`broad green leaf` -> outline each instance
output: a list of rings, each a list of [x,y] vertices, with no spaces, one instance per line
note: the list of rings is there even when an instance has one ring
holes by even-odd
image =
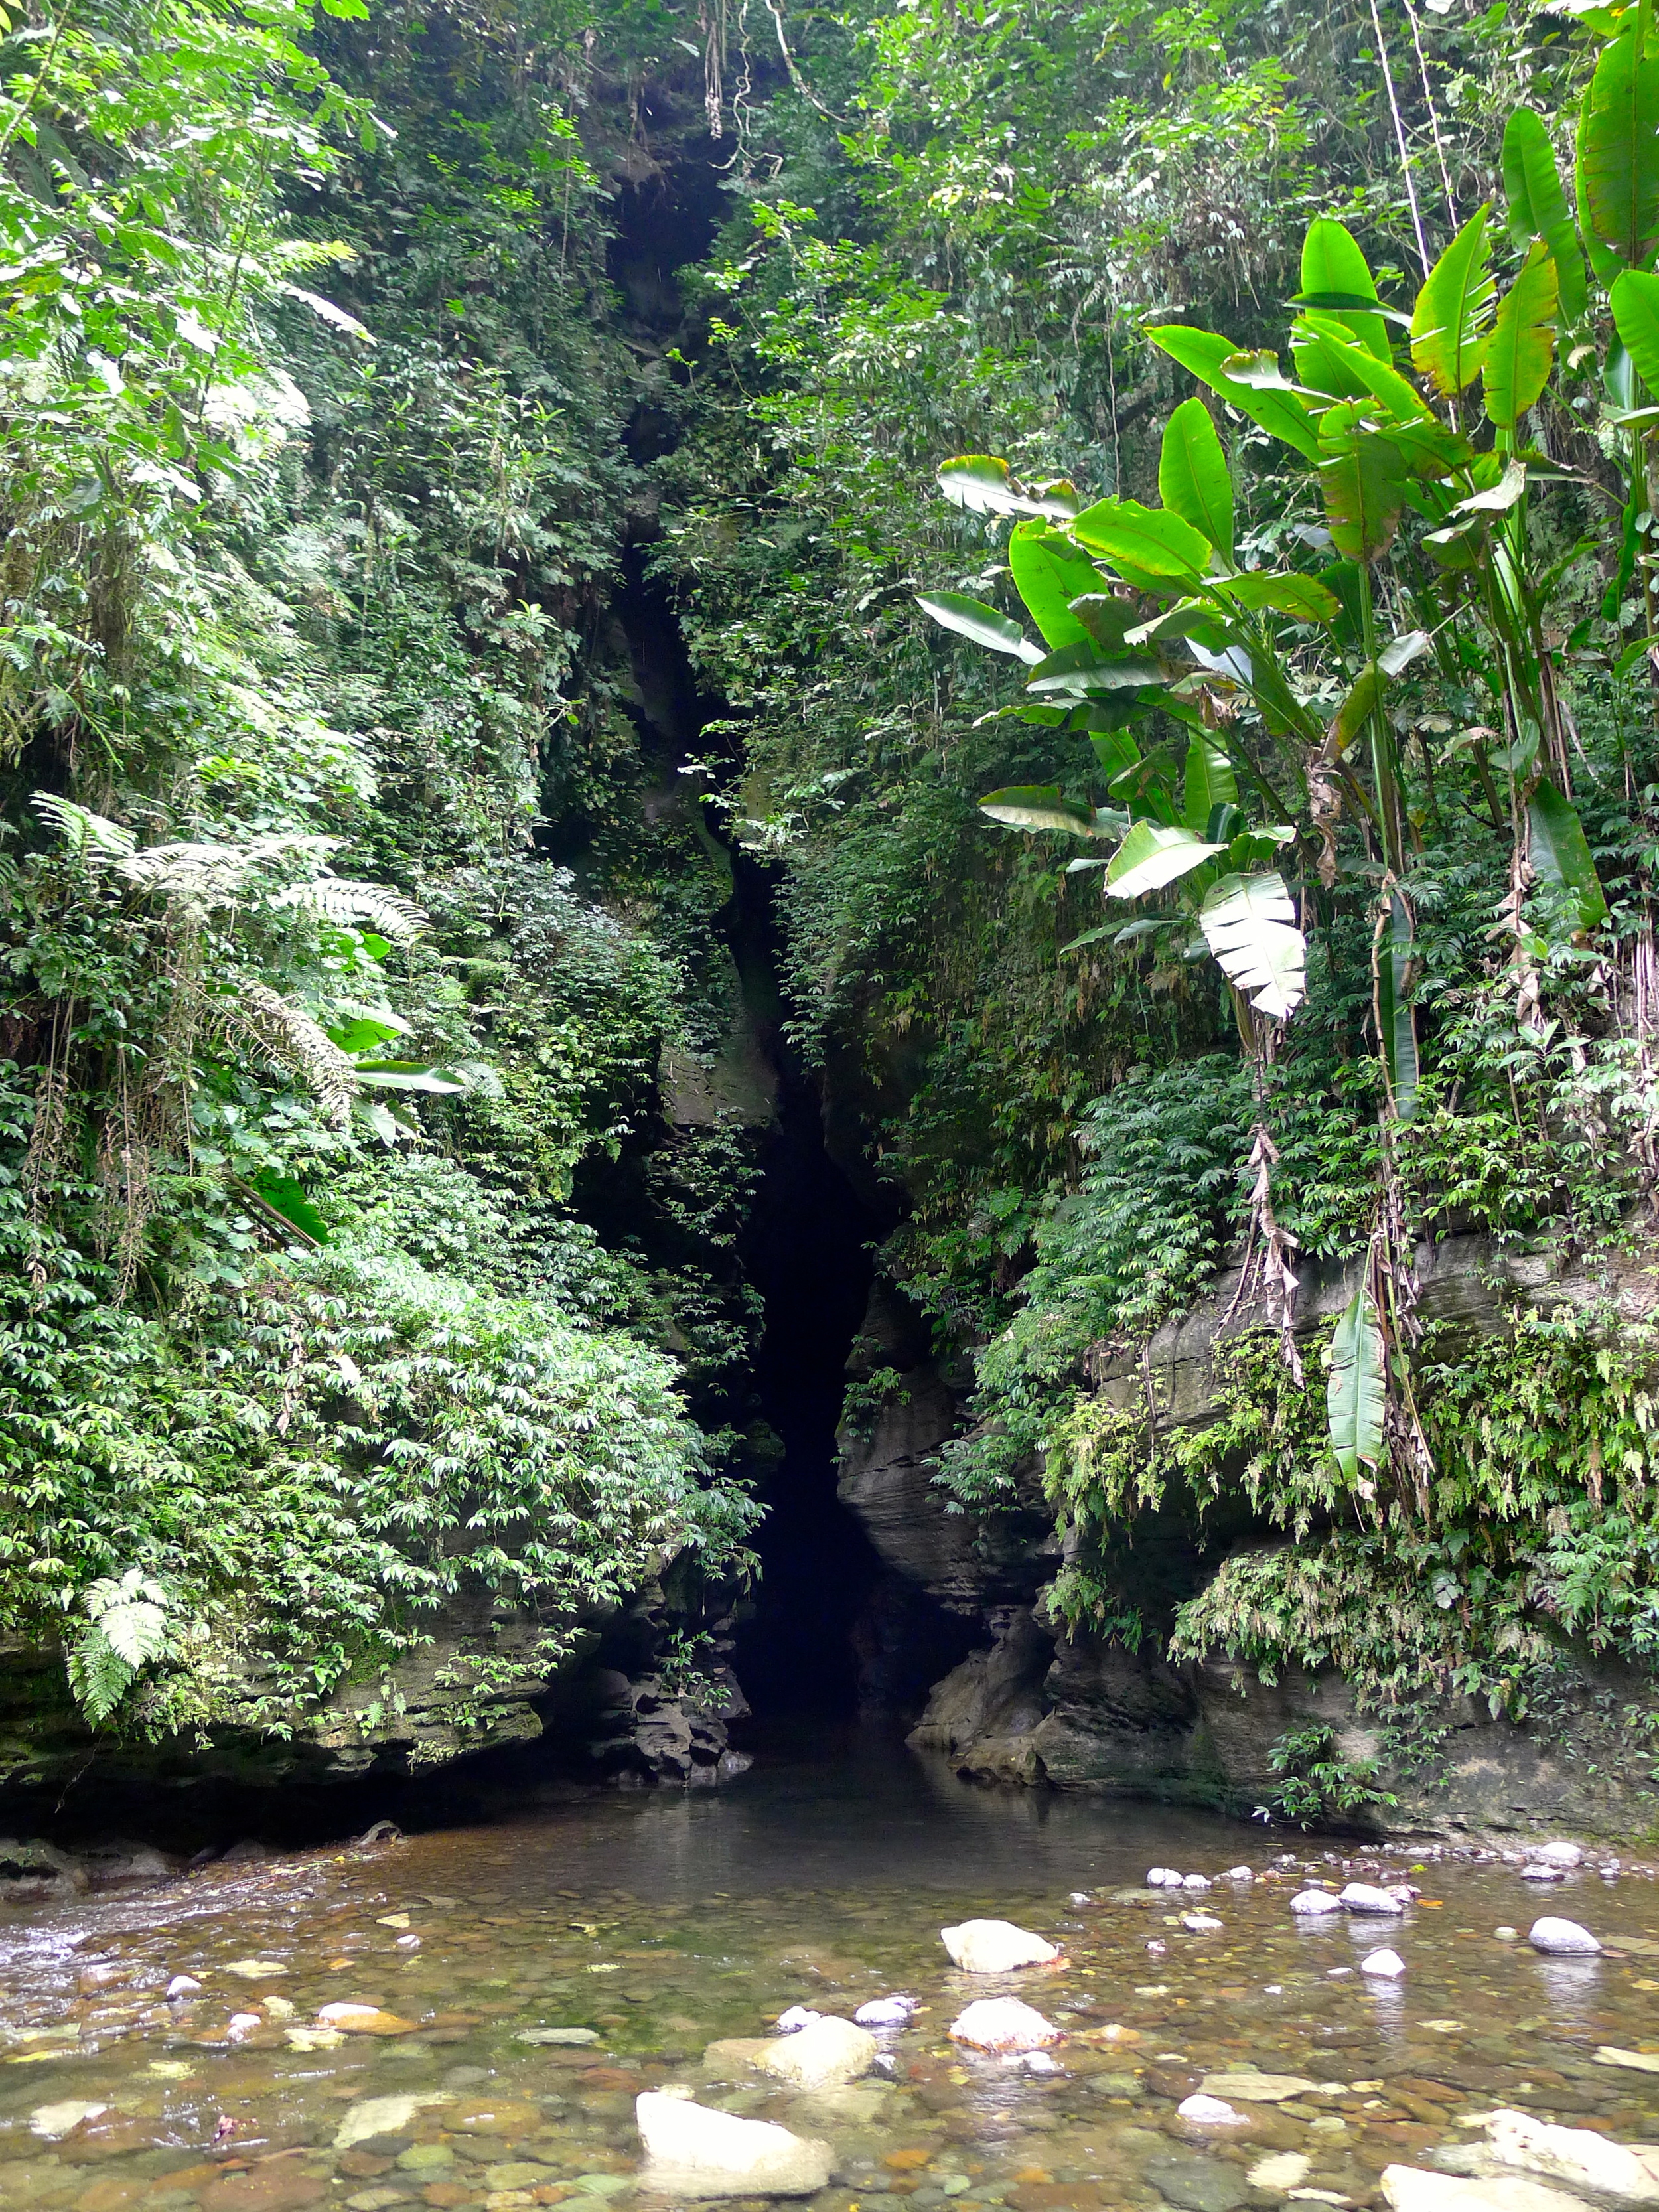
[[[1386,1398],[1385,1353],[1380,1321],[1374,1301],[1362,1285],[1338,1322],[1330,1344],[1327,1402],[1328,1427],[1332,1449],[1341,1472],[1350,1481],[1358,1481],[1361,1463],[1376,1469],[1382,1451]]]
[[[1338,398],[1375,397],[1395,422],[1410,425],[1432,419],[1430,410],[1413,386],[1390,364],[1353,341],[1335,317],[1311,314],[1298,319],[1292,332],[1305,332],[1316,342],[1318,360],[1334,366],[1329,384],[1322,386]]]
[[[1066,799],[1059,787],[1012,787],[990,793],[978,802],[981,810],[1001,824],[1034,830],[1059,830],[1082,836],[1093,834],[1093,811]]]
[[[1513,110],[1505,126],[1502,155],[1503,175],[1511,239],[1523,251],[1532,238],[1541,238],[1556,264],[1562,314],[1570,326],[1585,313],[1588,293],[1583,258],[1545,125],[1529,107]]]
[[[1231,602],[1249,610],[1274,611],[1299,621],[1322,623],[1334,621],[1340,611],[1340,603],[1327,586],[1313,578],[1294,574],[1252,572],[1212,582],[1211,589]]]
[[[1606,923],[1609,913],[1584,832],[1575,808],[1547,777],[1539,781],[1528,806],[1529,857],[1539,879],[1570,895],[1576,902],[1581,930],[1592,931]]]
[[[1228,875],[1209,890],[1200,910],[1200,922],[1206,944],[1229,981],[1263,1015],[1279,1021],[1287,1018],[1305,995],[1305,942],[1282,877],[1275,872],[1252,876]]]
[[[1090,741],[1101,771],[1108,782],[1138,764],[1141,757],[1139,748],[1134,738],[1126,731],[1091,732]]]
[[[1238,795],[1237,778],[1231,761],[1206,732],[1195,731],[1188,745],[1184,772],[1184,825],[1200,837],[1206,836],[1214,808],[1222,805],[1237,805]]]
[[[1379,652],[1376,665],[1382,674],[1390,678],[1397,677],[1415,660],[1431,650],[1431,641],[1428,633],[1420,629],[1397,635]]]
[[[1484,403],[1490,421],[1510,430],[1537,401],[1547,380],[1554,354],[1554,324],[1559,293],[1557,268],[1542,241],[1533,240],[1522,266],[1501,303],[1482,360]]]
[[[1035,664],[1026,688],[1038,694],[1085,698],[1166,684],[1170,679],[1158,662],[1143,656],[1115,657],[1106,655],[1086,636],[1079,642],[1060,647]]]
[[[1414,931],[1411,913],[1403,898],[1393,893],[1377,951],[1376,1015],[1395,1120],[1407,1124],[1415,1120],[1420,1072],[1414,1009],[1408,1002],[1409,970],[1414,950]]]
[[[1070,611],[1081,625],[1084,631],[1107,658],[1126,650],[1126,633],[1136,619],[1136,611],[1133,602],[1094,589],[1070,602]]]
[[[1159,496],[1164,507],[1190,525],[1231,562],[1233,548],[1234,515],[1232,486],[1225,455],[1207,407],[1194,397],[1182,403],[1172,414],[1163,434],[1158,475]]]
[[[354,1061],[354,1080],[366,1087],[435,1096],[454,1096],[471,1089],[468,1078],[454,1070],[412,1060],[381,1059]]]
[[[1506,513],[1519,502],[1527,485],[1526,462],[1516,457],[1507,459],[1496,480],[1454,504],[1453,512],[1477,516]],[[1492,456],[1482,459],[1494,462],[1502,457]]]
[[[1659,396],[1659,275],[1626,270],[1612,286],[1610,301],[1614,324],[1624,347],[1649,391]]]
[[[1145,507],[1134,501],[1108,499],[1095,503],[1077,517],[1073,527],[1079,542],[1099,554],[1133,586],[1157,590],[1175,584],[1189,586],[1200,580],[1211,563],[1212,546],[1200,532],[1177,514]]]
[[[330,1242],[327,1224],[297,1180],[269,1168],[261,1170],[250,1178],[248,1187],[273,1211],[301,1233],[304,1237],[319,1246]]]
[[[944,627],[981,646],[1035,665],[1043,658],[1041,649],[1025,637],[1018,623],[989,605],[963,594],[950,592],[916,595],[916,605]]]
[[[1008,543],[1008,563],[1020,596],[1047,645],[1052,648],[1080,642],[1091,635],[1087,627],[1070,608],[1073,599],[1099,592],[1103,579],[1092,562],[1066,537],[1040,521],[1028,520],[1015,526]]]
[[[1062,479],[1023,490],[1013,482],[1006,460],[980,454],[953,457],[939,465],[937,477],[942,494],[950,502],[972,513],[1041,516],[1064,519],[1075,513],[1079,503],[1074,488]]]
[[[1376,299],[1376,283],[1361,249],[1344,225],[1332,217],[1318,217],[1310,224],[1304,238],[1300,265],[1301,289],[1304,294],[1339,293],[1368,300]],[[1340,319],[1354,338],[1380,361],[1389,362],[1391,353],[1385,321],[1376,311],[1341,311]]]
[[[348,1054],[365,1054],[398,1036],[408,1033],[410,1024],[396,1017],[380,1017],[358,1015],[337,1023],[323,1024],[324,1030],[330,1041]]]
[[[1320,482],[1331,533],[1340,552],[1358,562],[1370,563],[1380,558],[1394,538],[1404,503],[1407,470],[1398,449],[1387,435],[1372,428],[1357,404],[1349,403],[1330,408],[1320,420]]]
[[[1311,416],[1302,400],[1291,392],[1255,388],[1227,374],[1224,366],[1238,350],[1228,338],[1183,325],[1149,326],[1145,334],[1150,340],[1239,412],[1311,460],[1317,459],[1316,433]]]
[[[1311,308],[1327,311],[1352,311],[1379,315],[1386,321],[1409,330],[1410,316],[1378,302],[1373,308],[1372,295],[1339,290],[1304,291],[1294,294],[1285,304],[1297,308]]]
[[[1412,319],[1412,357],[1418,372],[1427,376],[1443,397],[1462,392],[1479,372],[1496,289],[1492,272],[1487,209],[1484,205],[1461,228],[1438,259],[1418,295]]]
[[[1199,867],[1225,848],[1204,841],[1182,826],[1140,821],[1130,829],[1106,872],[1106,889],[1110,896],[1130,899],[1162,888]]]
[[[1589,235],[1625,269],[1640,268],[1646,263],[1659,233],[1659,62],[1639,55],[1634,31],[1614,40],[1601,53],[1582,111],[1575,167]]]

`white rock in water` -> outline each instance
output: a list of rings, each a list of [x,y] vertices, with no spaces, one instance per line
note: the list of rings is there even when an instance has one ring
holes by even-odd
[[[1562,1869],[1575,1869],[1583,1864],[1585,1855],[1581,1846],[1570,1841],[1556,1840],[1545,1844],[1533,1855],[1544,1863]]]
[[[1185,1890],[1199,1892],[1206,1891],[1212,1886],[1209,1878],[1200,1874],[1190,1874],[1182,1877],[1182,1886]]]
[[[1086,1906],[1093,1901],[1091,1893],[1070,1893],[1069,1902],[1075,1906]]]
[[[1653,2074],[1659,2074],[1659,2054],[1629,2051],[1620,2047],[1605,2045],[1597,2047],[1594,2054],[1595,2062]]]
[[[555,2027],[532,2029],[517,2032],[514,2041],[533,2046],[562,2047],[584,2047],[597,2044],[599,2039],[597,2031],[584,2027]]]
[[[1528,1940],[1538,1951],[1553,1955],[1593,1955],[1600,1953],[1602,1947],[1597,1939],[1580,1924],[1561,1917],[1546,1917],[1535,1920],[1528,1932]]]
[[[99,2118],[110,2109],[106,2103],[76,2100],[68,2100],[37,2107],[29,2116],[29,2125],[32,2134],[48,2141],[59,2141],[70,2135],[82,2122]]]
[[[788,2008],[778,2017],[775,2025],[777,2032],[781,2034],[792,2034],[807,2027],[823,2016],[814,2009],[799,2005]]]
[[[1249,1865],[1241,1864],[1225,1870],[1220,1879],[1250,1883],[1255,1880],[1253,1870]]]
[[[1162,1867],[1153,1867],[1148,1870],[1146,1879],[1146,1885],[1155,1888],[1179,1885],[1182,1878],[1177,1870]]]
[[[1061,2040],[1062,2031],[1035,2009],[1016,1998],[976,2000],[964,2009],[948,2031],[951,2039],[993,2053],[1017,2053],[1036,2050]]]
[[[1500,2108],[1487,2118],[1487,2136],[1491,2155],[1500,2163],[1632,2203],[1659,2203],[1659,2148],[1613,2142],[1595,2131],[1548,2124],[1522,2111]]]
[[[1065,2070],[1046,2051],[1038,2050],[1016,2054],[1008,2054],[1004,2063],[1014,2066],[1029,2074],[1051,2076],[1062,2075]]]
[[[1343,1910],[1342,1903],[1336,1895],[1323,1890],[1310,1889],[1298,1893],[1291,1901],[1291,1909],[1293,1914],[1304,1917],[1319,1917],[1340,1913]]]
[[[1379,1978],[1394,1979],[1403,1976],[1406,1971],[1405,1963],[1396,1952],[1385,1947],[1370,1954],[1360,1961],[1360,1971],[1363,1974]]]
[[[1198,2092],[1188,2097],[1177,2106],[1177,2117],[1188,2121],[1211,2124],[1242,2124],[1243,2117],[1224,2100]]]
[[[867,2030],[836,2015],[814,2015],[805,2027],[767,2044],[756,2054],[755,2063],[763,2070],[806,2092],[844,2086],[869,2071],[878,2052],[876,2039]]]
[[[1522,1879],[1537,1883],[1557,1883],[1565,1879],[1564,1870],[1558,1866],[1540,1861],[1526,1863],[1520,1870]]]
[[[1060,1957],[1060,1948],[1044,1939],[1004,1920],[973,1920],[940,1929],[941,1939],[953,1963],[968,1972],[984,1974],[1001,1973],[1027,1966],[1048,1963]]]
[[[640,2188],[665,2195],[689,2197],[812,2195],[828,2185],[834,2161],[832,2146],[821,2139],[800,2137],[776,2123],[750,2120],[696,2104],[685,2095],[646,2091],[636,2099],[636,2122],[647,2160],[637,2178]]]
[[[1261,2159],[1249,2169],[1246,2179],[1251,2187],[1267,2192],[1283,2193],[1297,2187],[1304,2181],[1311,2169],[1311,2161],[1306,2155],[1296,2152],[1279,2152]]]
[[[1401,2166],[1390,2166],[1382,2174],[1382,2190],[1392,2212],[1586,2212],[1583,2199],[1519,2175],[1471,2179]]]
[[[376,2136],[402,2134],[407,2130],[416,2112],[423,2108],[450,2104],[453,2099],[446,2092],[428,2092],[390,2095],[356,2100],[349,2106],[334,2138],[334,2148],[341,2152]]]
[[[1390,1892],[1375,1885],[1351,1881],[1340,1893],[1339,1900],[1344,1910],[1352,1914],[1370,1916],[1398,1917],[1405,1911],[1402,1901]]]
[[[227,2030],[227,2040],[234,2043],[240,2043],[264,2024],[263,2014],[257,2013],[237,2013],[231,2016]]]
[[[167,1985],[165,1994],[168,2000],[176,2000],[199,1994],[204,1985],[198,1979],[185,1974],[180,1974],[173,1978]]]
[[[917,2008],[918,2000],[904,1996],[895,1996],[871,2001],[860,2007],[854,2014],[855,2023],[867,2028],[904,2027]]]
[[[1181,1917],[1181,1925],[1190,1932],[1206,1933],[1220,1931],[1224,1926],[1223,1921],[1213,1914],[1200,1911],[1183,1913]]]

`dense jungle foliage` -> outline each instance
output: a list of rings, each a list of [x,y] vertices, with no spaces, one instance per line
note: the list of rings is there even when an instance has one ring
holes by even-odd
[[[374,1682],[476,1580],[542,1625],[544,1661],[678,1547],[716,1580],[744,1571],[754,1301],[734,1257],[756,1158],[740,1116],[664,1118],[672,1069],[713,1067],[740,1011],[726,933],[735,848],[776,885],[790,1046],[861,1122],[906,1215],[881,1261],[977,1382],[939,1475],[959,1507],[993,1513],[1041,1485],[1067,1534],[1056,1618],[1182,1655],[1337,1664],[1395,1713],[1451,1685],[1522,1712],[1570,1638],[1645,1666],[1659,1631],[1651,1334],[1639,1292],[1654,1185],[1655,429],[1659,413],[1659,36],[1643,5],[1178,3],[864,0],[809,12],[735,0],[68,0],[10,17],[3,74],[4,755],[0,1626],[61,1644],[88,1716],[151,1733],[237,1718],[290,1729],[343,1681]],[[1610,1285],[1473,1340],[1419,1311],[1422,1243],[1474,1230]],[[1242,1253],[1218,1425],[1188,1434],[1097,1386]],[[638,622],[672,603],[710,714],[675,744],[642,686]],[[1135,1552],[1152,1518],[1185,1531],[1193,1571],[1164,1588]],[[1296,1299],[1349,1265],[1356,1283],[1328,1331],[1294,1333]],[[455,1675],[458,1709],[500,1680],[485,1648]]]

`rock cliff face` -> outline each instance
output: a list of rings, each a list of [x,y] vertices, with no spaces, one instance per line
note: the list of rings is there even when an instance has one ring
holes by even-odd
[[[1377,1811],[1376,1825],[1408,1832],[1523,1832],[1564,1823],[1613,1834],[1650,1824],[1658,1800],[1624,1715],[1649,1686],[1583,1650],[1565,1649],[1552,1708],[1517,1724],[1465,1698],[1448,1698],[1431,1723],[1441,1747],[1432,1773],[1390,1769],[1376,1728],[1357,1712],[1349,1686],[1336,1673],[1288,1671],[1273,1686],[1225,1660],[1176,1668],[1154,1654],[1061,1632],[1044,1614],[1041,1593],[1059,1565],[1059,1546],[1033,1469],[1029,1509],[988,1522],[948,1512],[929,1463],[943,1440],[960,1430],[963,1395],[915,1347],[890,1310],[876,1310],[865,1331],[901,1381],[864,1431],[844,1433],[840,1493],[893,1569],[976,1625],[978,1646],[935,1684],[911,1743],[948,1755],[961,1774],[990,1783],[1051,1786],[1254,1811],[1273,1791],[1272,1747],[1285,1733],[1316,1723],[1330,1728],[1343,1757],[1382,1760],[1381,1784],[1397,1802]],[[1419,1255],[1425,1316],[1476,1334],[1493,1330],[1516,1303],[1543,1310],[1603,1300],[1633,1319],[1659,1303],[1650,1253],[1633,1255],[1593,1275],[1548,1245],[1526,1254],[1501,1250],[1483,1237],[1453,1237]],[[1146,1356],[1103,1353],[1092,1364],[1096,1386],[1114,1405],[1149,1411],[1159,1431],[1201,1427],[1217,1416],[1216,1348],[1229,1338],[1264,1324],[1232,1269],[1220,1275],[1210,1296],[1156,1334]],[[1306,1269],[1297,1329],[1308,1334],[1346,1304],[1354,1287],[1340,1269]]]

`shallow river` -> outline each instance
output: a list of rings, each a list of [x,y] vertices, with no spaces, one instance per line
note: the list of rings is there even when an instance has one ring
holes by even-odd
[[[9,1918],[0,1929],[0,2206],[89,2212],[506,2208],[611,2198],[623,2212],[662,2205],[634,2192],[635,2093],[667,2081],[696,2085],[700,2100],[832,2140],[837,2179],[811,2212],[841,2212],[908,2195],[919,2211],[1171,2206],[1182,2212],[1376,2202],[1380,2170],[1471,2138],[1459,2122],[1501,2103],[1629,2140],[1659,2140],[1659,2075],[1597,2061],[1601,2045],[1659,2053],[1659,1892],[1649,1874],[1579,1872],[1541,1893],[1513,1869],[1401,1850],[1371,1854],[1154,1808],[977,1790],[881,1741],[859,1741],[815,1765],[777,1759],[720,1797],[575,1796],[492,1827],[446,1831],[371,1850],[319,1850]],[[891,2069],[826,2100],[802,2099],[738,2065],[705,2067],[710,2041],[758,2034],[791,2004],[840,2013],[895,1990],[922,2000],[910,2027],[883,2038]],[[968,1999],[1017,1991],[1065,2028],[1058,2074],[1040,2077],[950,2045],[945,2031]],[[942,1922],[1005,1916],[1064,1945],[1065,1965],[988,1983],[954,1972],[938,1940]],[[1402,1921],[1295,1924],[1288,1899],[1308,1872],[1340,1883],[1345,1869],[1417,1881],[1424,1894]],[[1205,2074],[1244,2063],[1305,2077],[1318,2087],[1219,2131],[1176,2116]],[[1196,1902],[1141,1887],[1153,1863],[1214,1875],[1242,1862],[1279,1879],[1216,1887],[1202,1901],[1223,1928],[1191,1935],[1177,1917]],[[1609,1947],[1600,1960],[1550,1960],[1494,1934],[1543,1911],[1583,1921]],[[381,2007],[380,2033],[318,2031],[319,2009],[344,2000]],[[1376,1984],[1354,1969],[1382,1942],[1405,1958],[1403,1981]],[[568,2028],[592,2032],[580,2046],[526,2039]],[[165,2000],[177,1975],[200,1981],[200,1995]]]

